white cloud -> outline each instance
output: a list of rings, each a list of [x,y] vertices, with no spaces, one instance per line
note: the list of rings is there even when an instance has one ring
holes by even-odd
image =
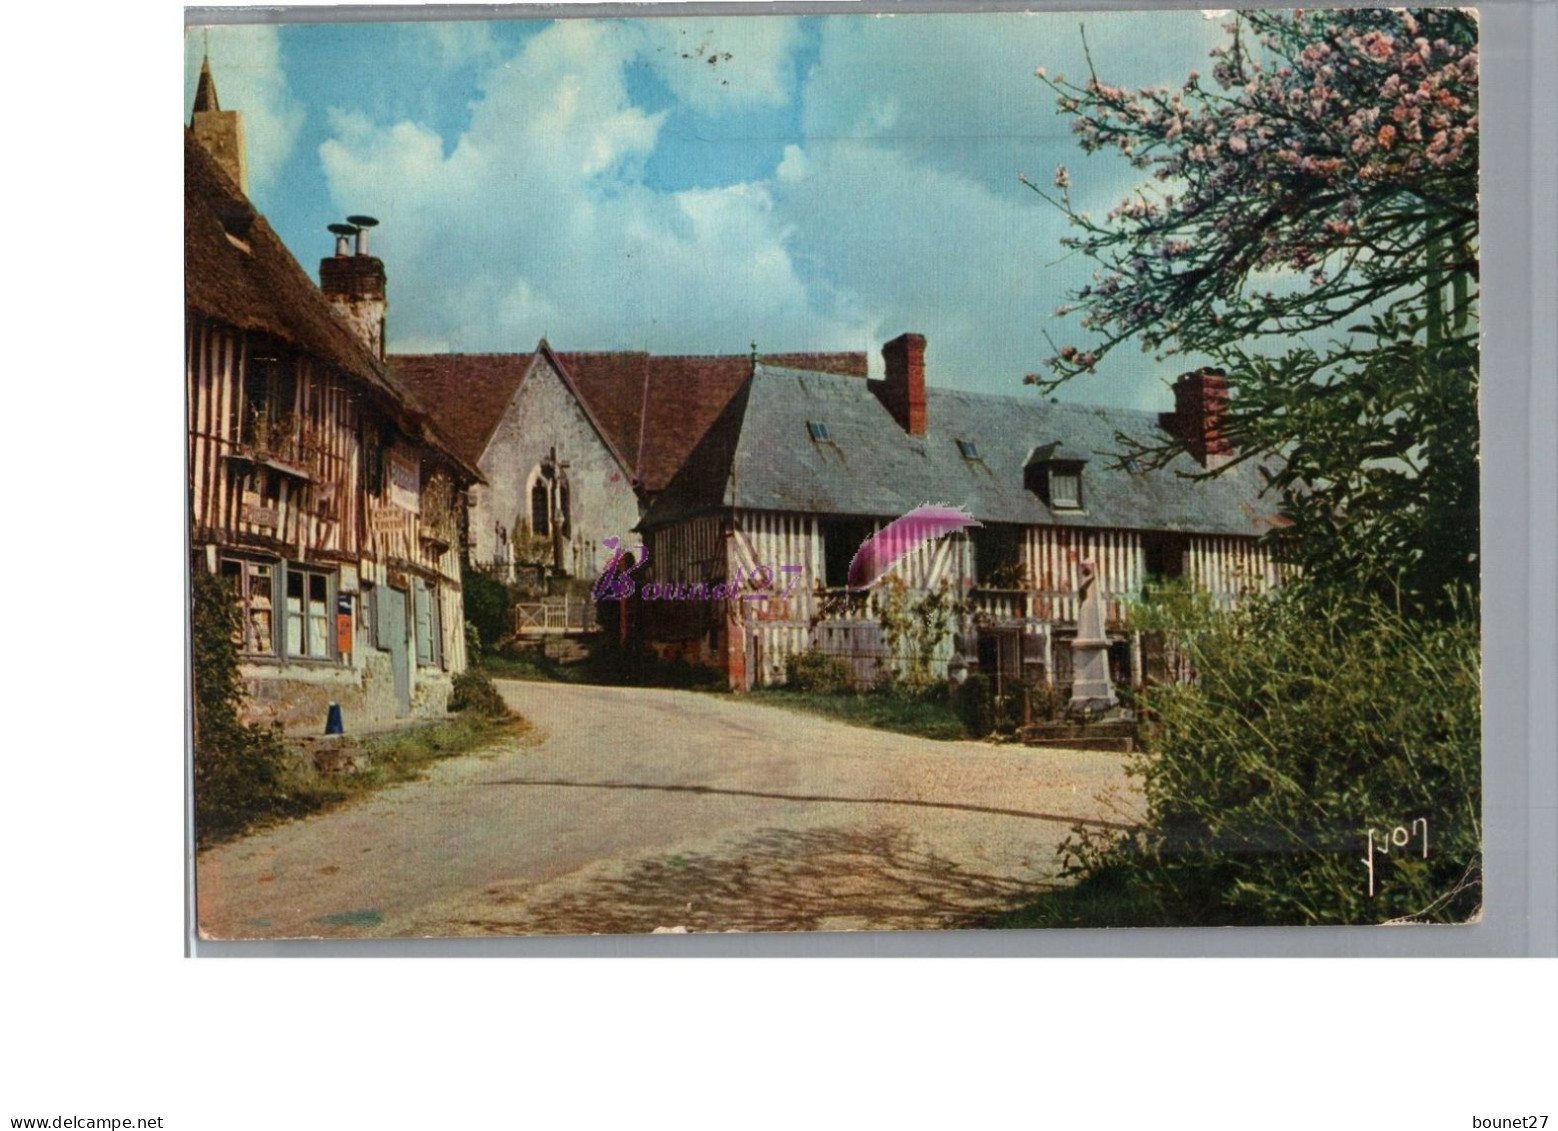
[[[1085,282],[1091,266],[1060,249],[1066,220],[1018,185],[1016,175],[1070,162],[1080,194],[1120,190],[1120,164],[1077,162],[1075,142],[1032,70],[1082,67],[1074,20],[1016,16],[821,20],[818,62],[800,87],[802,134],[757,178],[681,191],[658,190],[643,177],[666,119],[632,102],[626,76],[629,65],[651,64],[681,99],[704,107],[785,99],[794,52],[784,21],[743,20],[744,54],[719,21],[561,21],[530,37],[512,58],[491,57],[463,133],[445,137],[421,123],[334,112],[320,156],[337,213],[367,211],[383,220],[374,243],[390,269],[392,349],[525,350],[544,334],[562,349],[647,348],[664,352],[744,352],[752,339],[768,350],[867,349],[876,368],[881,341],[910,329],[928,335],[930,381],[1020,395],[1021,379],[1053,351],[1043,332],[1067,341],[1076,325],[1051,317],[1064,292]],[[1132,60],[1132,75],[1168,79],[1198,65],[1217,33],[1193,14],[1094,20],[1088,32],[1095,60]],[[1162,407],[1158,368],[1123,357],[1116,372],[1137,376],[1075,385],[1069,395],[1111,403]],[[703,76],[722,73],[726,48],[749,82],[714,89]],[[718,49],[715,65],[661,50],[684,33],[699,59]]]
[[[786,145],[781,162],[777,169],[777,175],[780,180],[791,182],[801,180],[808,174],[808,163],[805,152],[798,145]]]
[[[623,66],[642,47],[641,32],[623,23],[563,21],[530,38],[515,57],[487,71],[466,132],[450,140],[417,123],[375,124],[360,114],[332,112],[320,155],[336,212],[365,211],[381,218],[374,249],[385,258],[391,281],[390,343],[445,342],[452,349],[526,349],[545,333],[561,348],[648,348],[666,351],[743,352],[754,336],[776,350],[860,344],[865,330],[840,319],[832,303],[816,304],[787,250],[792,234],[765,182],[674,192],[655,191],[641,179],[664,119],[630,102]]]
[[[281,58],[278,28],[272,25],[226,25],[217,27],[185,29],[186,116],[192,105],[203,55],[209,43],[210,66],[222,107],[242,112],[250,196],[263,207],[281,169],[292,150],[305,121],[305,109],[291,96]]]
[[[444,68],[451,68],[471,63],[480,63],[490,60],[498,53],[499,47],[492,33],[492,25],[484,21],[441,20],[408,24],[415,34],[426,37],[432,54]]]

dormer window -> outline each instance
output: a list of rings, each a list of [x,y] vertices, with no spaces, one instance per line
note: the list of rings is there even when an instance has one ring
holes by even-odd
[[[1060,509],[1081,509],[1081,467],[1063,469],[1052,466],[1050,473],[1050,506]]]
[[[1025,487],[1039,496],[1052,510],[1080,510],[1084,509],[1083,472],[1087,460],[1082,454],[1058,442],[1041,446],[1031,453],[1025,467]]]

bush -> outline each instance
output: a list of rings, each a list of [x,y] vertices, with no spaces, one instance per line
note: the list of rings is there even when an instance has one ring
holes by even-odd
[[[852,687],[852,667],[846,659],[814,649],[790,657],[787,664],[786,684],[794,690],[832,694],[848,690]]]
[[[985,738],[995,730],[996,719],[993,684],[987,675],[976,672],[968,675],[958,692],[958,708],[970,738]]]
[[[1252,602],[1234,613],[1202,613],[1170,631],[1199,675],[1199,683],[1151,687],[1142,698],[1156,720],[1131,771],[1142,778],[1149,817],[1133,835],[1114,840],[1080,834],[1068,844],[1071,871],[1097,883],[1127,885],[1162,922],[1283,924],[1380,922],[1398,919],[1463,922],[1480,907],[1480,703],[1478,627],[1474,611],[1464,602],[1444,621],[1409,619],[1380,601],[1326,596],[1311,589]],[[1378,853],[1381,837],[1426,818],[1429,848],[1425,859],[1414,835],[1411,847]],[[1371,828],[1374,846],[1374,895],[1370,896],[1366,864]]]
[[[244,695],[236,642],[241,636],[242,620],[229,584],[198,567],[192,570],[191,652],[194,719],[194,802],[197,841],[203,845],[231,837],[256,821],[289,813],[293,806],[286,787],[288,755],[279,726],[266,727],[240,722]]]
[[[501,718],[509,716],[509,709],[487,673],[469,668],[453,677],[452,691],[448,705],[450,711],[467,711],[489,718]]]
[[[474,625],[484,650],[490,650],[512,630],[512,604],[507,587],[501,582],[487,575],[467,569],[462,573],[462,588],[465,613],[468,622]]]

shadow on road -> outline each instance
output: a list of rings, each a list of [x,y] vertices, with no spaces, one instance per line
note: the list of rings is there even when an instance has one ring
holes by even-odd
[[[989,814],[1063,823],[1119,831],[1128,830],[1132,825],[1116,821],[981,805],[907,798],[869,797],[786,793],[694,785],[605,781],[577,781],[562,779],[498,779],[485,784],[497,786],[524,786],[682,793],[717,796],[745,797],[813,803],[826,802],[845,804],[900,806]]]
[[[883,826],[870,829],[767,829],[713,852],[668,855],[629,864],[623,870],[529,903],[515,918],[472,918],[465,925],[495,934],[542,934],[645,933],[657,927],[683,926],[690,931],[788,931],[870,929],[940,929],[976,926],[993,911],[1017,906],[1056,886],[973,871],[917,846],[914,836],[902,828]]]

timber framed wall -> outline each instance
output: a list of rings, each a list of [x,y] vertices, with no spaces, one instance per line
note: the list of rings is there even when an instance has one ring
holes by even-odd
[[[874,657],[884,657],[877,621],[839,602],[839,592],[818,584],[828,578],[824,526],[834,519],[815,514],[738,510],[684,520],[654,529],[646,539],[651,555],[649,575],[661,582],[693,583],[750,578],[767,565],[777,595],[790,583],[779,567],[800,566],[803,572],[786,597],[724,602],[719,620],[723,636],[706,647],[676,653],[724,668],[736,687],[783,682],[786,660],[813,647],[847,657],[862,683]],[[1122,643],[1127,600],[1139,595],[1148,579],[1148,542],[1166,535],[1141,531],[1048,526],[1019,527],[1019,584],[1002,588],[978,586],[973,539],[960,533],[918,548],[894,570],[918,593],[944,587],[965,596],[972,610],[967,631],[1004,628],[1044,638],[1036,647],[1053,679],[1055,640],[1075,629],[1081,560],[1093,559],[1105,596],[1108,621]],[[1188,533],[1168,535],[1176,549],[1172,574],[1185,577],[1225,608],[1247,595],[1273,589],[1282,579],[1282,567],[1258,538]],[[868,530],[879,530],[889,519],[850,520]],[[951,654],[950,639],[941,662]]]

